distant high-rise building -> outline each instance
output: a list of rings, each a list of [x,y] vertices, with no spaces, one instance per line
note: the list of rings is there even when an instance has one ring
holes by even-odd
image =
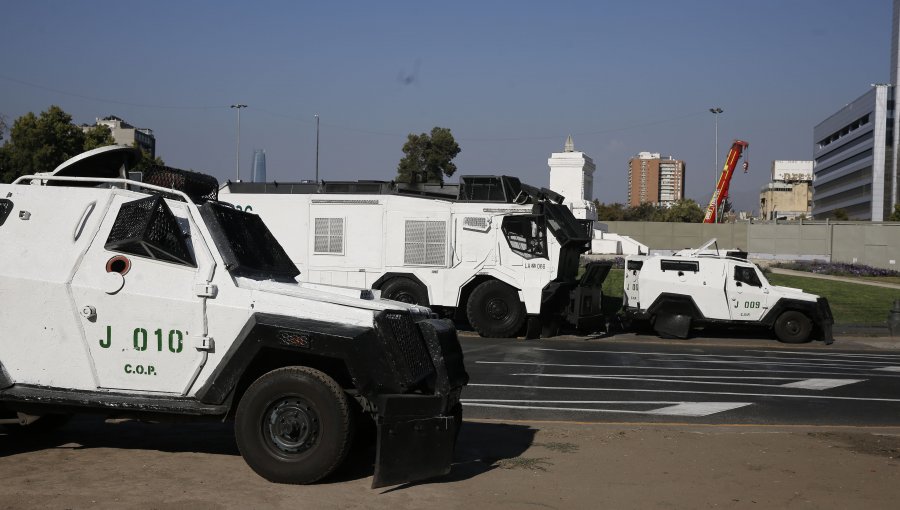
[[[96,119],[95,125],[104,125],[109,128],[116,143],[122,145],[134,146],[135,144],[144,151],[150,154],[151,158],[155,158],[155,138],[152,130],[145,128],[136,128],[120,118],[112,115],[106,117]],[[82,129],[86,131],[92,126],[82,125]]]
[[[813,131],[815,144],[813,149],[815,181],[813,185],[813,214],[816,219],[834,218],[837,211],[844,210],[850,219],[860,220],[883,221],[892,206],[892,177],[891,173],[893,139],[888,128],[891,115],[889,108],[890,87],[885,84],[877,84],[867,92],[814,127]]]
[[[251,182],[266,182],[266,160],[265,151],[261,149],[257,149],[253,151],[252,161]]]
[[[900,0],[894,0],[891,32],[890,67],[891,84],[873,84],[871,89],[824,120],[814,127],[814,154],[813,214],[816,219],[834,218],[838,211],[844,211],[850,219],[859,220],[884,221],[900,198],[897,150],[900,146],[900,120],[896,106],[898,79],[900,72]]]
[[[659,153],[641,152],[629,160],[628,185],[628,206],[635,206],[645,203],[668,206],[684,198],[685,170],[685,162],[671,158],[661,158]]]

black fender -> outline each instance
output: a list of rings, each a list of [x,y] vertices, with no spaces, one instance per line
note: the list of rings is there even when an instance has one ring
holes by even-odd
[[[682,294],[670,293],[661,293],[647,309],[647,314],[651,316],[659,314],[677,315],[681,315],[690,317],[694,320],[704,320],[705,317],[696,304],[692,296]]]
[[[415,274],[411,273],[389,272],[380,276],[372,285],[372,289],[380,290],[384,283],[391,279],[398,277],[406,278],[412,280],[426,290],[427,294],[428,286],[423,283]]]
[[[13,385],[13,381],[5,369],[2,362],[0,362],[0,389],[4,389]]]
[[[765,316],[761,318],[760,323],[770,328],[774,326],[775,322],[782,313],[789,310],[794,310],[804,313],[813,323],[814,329],[813,333],[815,336],[829,344],[833,342],[832,327],[834,322],[832,313],[827,298],[819,297],[816,302],[807,301],[787,298],[781,298],[773,305],[769,309]]]
[[[197,391],[195,398],[204,404],[220,404],[230,397],[250,365],[264,349],[283,351],[287,354],[301,354],[340,361],[344,364],[357,391],[366,398],[373,398],[380,393],[403,393],[419,382],[415,374],[398,374],[396,365],[390,360],[376,330],[370,327],[354,326],[315,320],[254,312],[209,378]]]

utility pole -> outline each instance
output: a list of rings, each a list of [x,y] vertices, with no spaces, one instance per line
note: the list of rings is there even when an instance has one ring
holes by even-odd
[[[229,107],[237,110],[237,131],[236,154],[236,180],[240,182],[240,163],[239,165],[240,157],[240,115],[241,109],[248,107],[246,104],[233,104]]]
[[[319,181],[319,115],[315,113],[316,125],[316,149],[315,172],[315,181],[318,185]]]
[[[719,174],[718,159],[718,116],[725,111],[719,107],[715,107],[708,110],[715,115],[715,148],[714,185],[714,194],[718,187]],[[718,223],[719,219],[718,208],[714,213],[714,223]]]

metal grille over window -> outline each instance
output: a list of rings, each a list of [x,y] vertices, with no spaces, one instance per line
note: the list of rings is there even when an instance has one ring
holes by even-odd
[[[547,258],[546,230],[542,223],[542,216],[532,215],[514,215],[505,217],[502,224],[502,230],[512,251],[527,259],[540,257]]]
[[[202,203],[212,200],[217,200],[218,182],[214,177],[196,172],[158,165],[156,165],[144,170],[141,182],[182,191],[196,203]],[[170,193],[170,198],[181,198],[176,195]]]
[[[387,343],[385,347],[394,369],[400,377],[402,383],[406,386],[411,386],[416,384],[434,371],[434,366],[420,331],[418,327],[409,315],[395,312],[386,312],[379,315],[376,319],[376,324],[380,333],[380,338]]]
[[[121,252],[196,267],[192,253],[188,249],[187,244],[175,217],[161,196],[153,196],[125,203],[120,208],[105,245],[106,250]]]
[[[404,264],[421,265],[434,265],[441,266],[445,265],[446,222],[442,221],[412,220],[406,220],[405,227],[405,241]]]
[[[314,253],[319,254],[343,254],[344,218],[315,218],[314,243]]]
[[[470,230],[482,232],[486,232],[490,229],[490,224],[487,217],[464,217],[463,229]]]

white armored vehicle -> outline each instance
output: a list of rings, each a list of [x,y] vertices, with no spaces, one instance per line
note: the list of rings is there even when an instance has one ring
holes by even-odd
[[[259,217],[216,201],[217,180],[205,175],[162,167],[144,173],[143,183],[125,179],[126,164],[138,157],[130,147],[103,147],[72,158],[51,173],[24,177],[0,187],[0,426],[12,433],[36,432],[60,422],[60,417],[81,411],[150,419],[196,417],[233,418],[237,444],[245,460],[259,475],[278,483],[312,483],[333,472],[345,459],[360,420],[375,418],[379,435],[373,487],[385,486],[448,473],[461,416],[460,389],[468,380],[455,330],[449,321],[436,319],[427,308],[374,298],[371,291],[296,282],[298,271]]]
[[[354,181],[314,183],[227,183],[220,191],[220,199],[262,216],[307,281],[379,289],[386,298],[430,306],[458,320],[467,320],[483,337],[513,337],[524,330],[527,337],[553,336],[562,325],[589,333],[606,325],[601,308],[601,286],[611,266],[592,262],[579,280],[579,256],[588,250],[592,233],[590,222],[579,222],[562,202],[564,198],[546,189],[537,189],[509,176],[461,176],[459,184],[408,184],[378,181]]]
[[[745,253],[729,252],[721,255],[717,249],[708,250],[715,242],[715,238],[696,250],[685,250],[670,256],[626,256],[623,302],[626,319],[648,320],[659,335],[687,338],[692,326],[715,324],[737,326],[763,327],[773,331],[780,341],[788,343],[800,343],[816,338],[831,344],[833,319],[827,299],[798,289],[771,285],[757,266],[747,260]]]

